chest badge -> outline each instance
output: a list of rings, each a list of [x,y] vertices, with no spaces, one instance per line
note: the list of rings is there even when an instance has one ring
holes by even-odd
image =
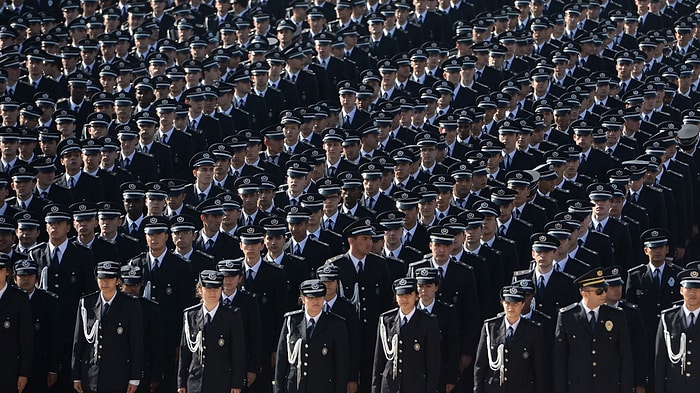
[[[218,345],[221,347],[223,347],[225,344],[225,340],[222,338],[221,337],[218,341]]]
[[[609,320],[605,322],[605,327],[608,332],[612,331],[613,327],[614,326],[612,321]]]

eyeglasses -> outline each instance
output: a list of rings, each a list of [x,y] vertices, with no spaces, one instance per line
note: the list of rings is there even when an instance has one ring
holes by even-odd
[[[594,293],[599,296],[603,294],[607,291],[607,288],[596,288],[595,290],[591,290],[583,291],[588,293],[592,292],[596,292]]]

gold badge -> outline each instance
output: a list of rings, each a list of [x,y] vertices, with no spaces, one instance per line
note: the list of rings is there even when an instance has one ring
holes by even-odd
[[[326,356],[328,354],[328,350],[325,346],[324,348],[322,348],[321,352],[323,356]]]
[[[222,338],[221,337],[218,341],[218,345],[221,347],[223,347],[225,344],[225,340]]]
[[[609,320],[605,322],[605,327],[607,331],[612,331],[613,327],[613,322]]]
[[[118,335],[124,334],[123,333],[124,330],[121,326],[117,328],[116,331]]]
[[[418,343],[415,343],[414,346],[414,350],[416,351],[420,351],[421,347],[422,346]]]

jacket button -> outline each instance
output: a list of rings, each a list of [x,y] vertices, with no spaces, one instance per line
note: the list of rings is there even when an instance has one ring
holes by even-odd
[[[592,350],[591,352],[594,356],[596,354],[596,350]]]
[[[592,365],[594,367],[598,366],[597,365],[597,362],[593,362]]]
[[[593,378],[597,377],[597,374],[595,373],[594,372],[592,376]]]

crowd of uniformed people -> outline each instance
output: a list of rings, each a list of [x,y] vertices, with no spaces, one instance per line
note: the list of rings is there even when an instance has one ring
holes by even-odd
[[[690,0],[475,0],[6,0],[0,8],[0,393],[132,393],[139,392],[192,393],[423,393],[494,392],[571,393],[677,393],[697,391],[700,381],[700,205],[700,154],[697,150],[700,128],[700,4]]]

